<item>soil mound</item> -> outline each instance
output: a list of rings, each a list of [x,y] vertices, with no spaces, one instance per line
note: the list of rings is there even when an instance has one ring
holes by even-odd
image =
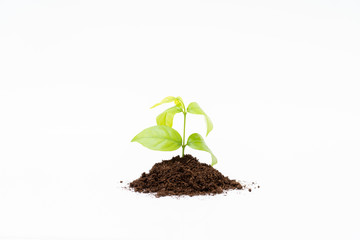
[[[143,173],[140,178],[137,179],[130,183],[130,187],[134,189],[136,192],[151,193],[155,193],[156,197],[179,195],[186,195],[191,196],[223,193],[224,190],[237,189],[243,189],[243,186],[238,182],[222,175],[218,170],[207,164],[198,162],[198,159],[190,155],[186,155],[183,157],[177,156],[172,158],[171,160],[164,160],[161,162],[155,164],[148,173]]]

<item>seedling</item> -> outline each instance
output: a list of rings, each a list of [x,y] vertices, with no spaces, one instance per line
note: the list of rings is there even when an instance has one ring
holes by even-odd
[[[191,102],[186,109],[186,107],[181,97],[174,97],[170,96],[165,98],[160,102],[150,108],[153,108],[162,104],[174,102],[175,106],[169,108],[156,117],[157,126],[153,126],[146,129],[141,132],[134,137],[130,142],[137,142],[152,150],[165,151],[173,151],[182,147],[182,157],[184,157],[185,146],[188,146],[194,149],[205,151],[211,154],[212,160],[212,166],[217,163],[217,159],[206,144],[202,136],[198,133],[194,133],[189,136],[185,145],[186,114],[189,113],[203,115],[205,119],[207,127],[206,137],[214,127],[210,119],[196,102]],[[172,128],[174,116],[181,112],[183,113],[184,117],[183,138],[179,133],[179,132]]]

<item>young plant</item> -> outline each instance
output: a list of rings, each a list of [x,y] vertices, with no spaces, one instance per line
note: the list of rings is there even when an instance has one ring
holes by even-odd
[[[170,96],[165,98],[160,102],[151,107],[153,108],[162,104],[174,102],[175,106],[169,108],[156,117],[157,126],[150,127],[137,134],[130,142],[137,142],[152,150],[165,151],[173,151],[182,147],[182,157],[184,157],[185,146],[188,146],[194,149],[205,151],[211,154],[212,160],[212,166],[217,163],[217,159],[208,147],[200,134],[196,133],[190,134],[185,145],[185,141],[186,117],[188,113],[203,115],[205,119],[207,127],[206,137],[214,127],[210,119],[195,101],[191,103],[186,107],[181,97],[174,97]],[[184,117],[183,138],[179,133],[179,132],[172,128],[174,116],[182,111]]]

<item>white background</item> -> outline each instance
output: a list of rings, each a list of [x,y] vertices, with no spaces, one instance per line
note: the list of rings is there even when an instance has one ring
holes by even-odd
[[[359,71],[360,61],[360,3],[354,0],[325,1],[195,1],[0,1],[0,239],[282,239],[360,239],[359,177],[360,145]],[[129,141],[141,130],[155,124],[155,118],[166,106],[150,110],[151,105],[170,95],[181,96],[186,104],[196,100],[212,119],[215,128],[205,140],[220,162],[214,167],[233,179],[258,182],[261,188],[253,192],[230,193],[226,196],[183,198],[156,198],[123,190],[119,181],[131,182],[155,163],[181,153],[152,151]],[[189,116],[187,135],[195,130],[205,136],[205,126],[201,116]],[[203,162],[211,163],[208,153],[188,150]],[[173,126],[181,132],[181,116],[177,115]]]

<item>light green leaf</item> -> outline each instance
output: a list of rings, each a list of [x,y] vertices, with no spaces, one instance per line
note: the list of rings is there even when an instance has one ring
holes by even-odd
[[[182,108],[185,112],[185,106],[183,102],[181,97],[176,97],[171,96],[164,98],[162,101],[152,106],[151,109],[165,103],[169,103],[174,102],[176,106],[180,107],[181,110]]]
[[[178,96],[175,101],[174,101],[176,105],[185,111],[185,106],[183,101],[181,97],[179,96]]]
[[[207,115],[200,107],[196,102],[193,102],[188,105],[187,112],[195,114],[203,115],[205,118],[206,123],[207,127],[207,132],[206,136],[208,135],[213,128],[213,124],[211,120]]]
[[[212,166],[216,164],[217,163],[217,159],[208,147],[205,142],[201,135],[197,133],[194,133],[190,135],[187,141],[187,146],[188,146],[194,149],[199,150],[205,151],[211,154],[212,160]]]
[[[176,113],[178,113],[182,112],[181,107],[180,109],[177,105],[166,110],[157,116],[156,121],[158,126],[159,125],[165,125],[171,127],[172,127],[173,123],[173,120]]]
[[[182,144],[182,138],[180,134],[174,129],[170,127],[162,125],[163,126],[156,126],[150,127],[144,130],[135,136],[130,142],[138,142],[144,146],[152,150],[165,151],[172,151],[178,149]]]
[[[160,102],[152,106],[151,108],[153,108],[160,105],[165,103],[169,103],[175,101],[176,99],[176,98],[172,96],[169,96],[165,98]]]

